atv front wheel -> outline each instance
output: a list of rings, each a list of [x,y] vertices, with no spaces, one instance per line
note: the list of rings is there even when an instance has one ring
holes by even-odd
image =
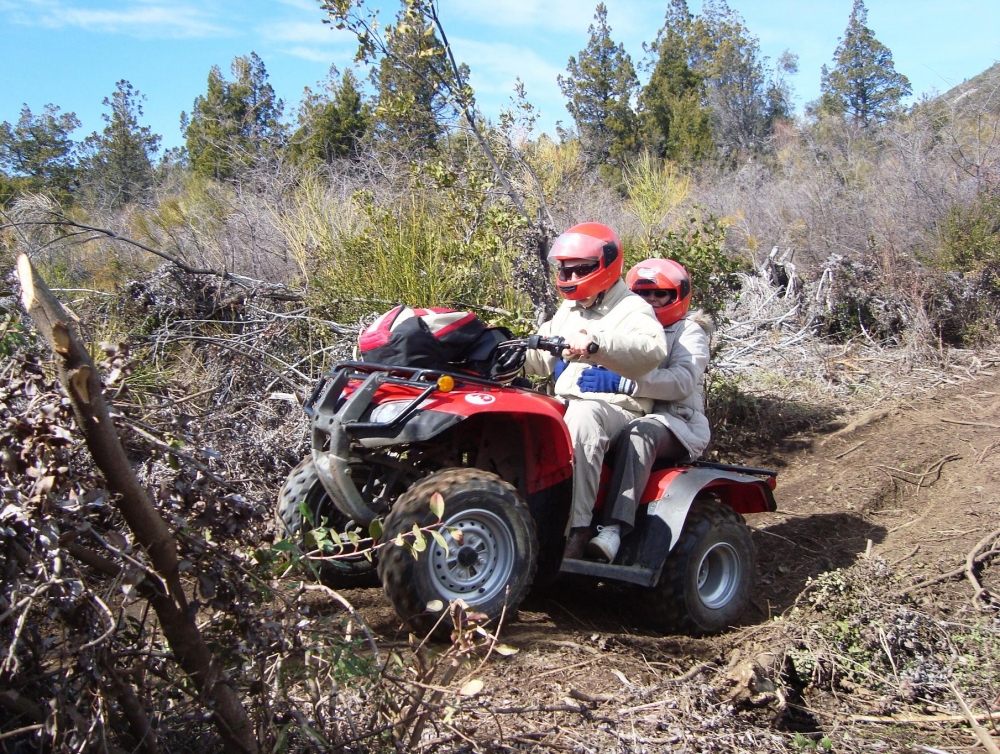
[[[750,599],[756,567],[756,555],[749,528],[741,515],[722,503],[706,500],[695,502],[688,513],[679,541],[667,558],[657,585],[649,590],[648,610],[652,621],[660,630],[699,634],[717,633],[734,624],[747,607]]]
[[[304,519],[301,508],[302,502],[310,512],[314,527],[324,525],[341,534],[350,523],[346,516],[336,507],[317,476],[311,457],[307,457],[294,468],[280,490],[276,512],[276,523],[279,536],[295,538],[306,551],[316,550],[316,546],[308,520]],[[334,589],[373,587],[378,585],[375,563],[362,555],[358,555],[332,560],[315,561],[320,582]],[[345,554],[350,553],[352,545],[345,543]]]
[[[512,486],[494,474],[476,469],[454,468],[436,472],[417,483],[399,498],[385,521],[383,540],[386,544],[380,553],[378,571],[386,595],[398,614],[416,633],[425,634],[437,626],[437,634],[445,638],[453,627],[448,604],[460,598],[475,612],[485,613],[494,624],[504,612],[512,618],[531,584],[536,569],[538,548],[534,524],[526,504]],[[396,536],[435,525],[437,518],[430,510],[430,498],[436,491],[443,496],[445,504],[440,532],[448,548],[442,547],[432,536],[426,536],[427,549],[414,555],[405,548],[391,544]],[[439,600],[446,614],[439,622],[440,612],[428,611],[428,604]]]

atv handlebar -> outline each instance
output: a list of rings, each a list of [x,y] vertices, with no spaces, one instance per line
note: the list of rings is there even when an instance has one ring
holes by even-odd
[[[559,356],[566,347],[565,340],[561,337],[545,338],[537,334],[533,334],[524,339],[525,347],[530,349],[543,350],[554,355]],[[591,343],[587,350],[588,354],[595,354],[599,349],[598,343]]]
[[[523,367],[527,349],[542,350],[558,357],[562,356],[563,351],[567,348],[565,339],[558,337],[547,338],[537,334],[532,334],[526,337],[514,339],[502,342],[497,346],[494,362],[490,369],[490,379],[508,383]],[[595,343],[591,343],[586,351],[590,354],[596,353],[600,347]]]

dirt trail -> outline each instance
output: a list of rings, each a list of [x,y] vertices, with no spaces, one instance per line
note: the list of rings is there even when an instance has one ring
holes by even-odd
[[[758,610],[781,611],[789,606],[809,576],[851,563],[871,545],[871,551],[891,562],[902,579],[921,579],[962,566],[967,554],[983,536],[1000,527],[1000,376],[984,376],[977,380],[878,411],[833,434],[809,438],[808,448],[787,456],[787,466],[781,470],[777,494],[780,512],[754,519],[760,555]],[[952,589],[938,590],[934,597],[950,597],[941,607],[943,612],[962,608],[971,598],[971,585],[955,582]]]
[[[959,568],[978,541],[1000,526],[1000,376],[986,375],[964,384],[882,408],[833,433],[797,436],[786,444],[792,449],[745,460],[778,468],[777,512],[749,518],[759,555],[757,591],[742,627],[722,636],[703,639],[661,635],[644,627],[635,606],[636,592],[620,586],[566,581],[526,600],[518,620],[505,627],[502,640],[521,651],[484,671],[489,702],[494,708],[547,710],[547,722],[518,720],[522,744],[531,743],[530,730],[568,751],[589,740],[590,751],[622,750],[621,708],[649,723],[630,750],[663,750],[664,745],[685,740],[685,724],[672,728],[666,708],[699,704],[699,700],[666,701],[662,694],[672,681],[705,661],[724,667],[734,646],[794,604],[810,577],[852,564],[868,552],[885,557],[906,585]],[[958,576],[918,592],[918,605],[939,617],[958,616],[972,610],[972,586]],[[378,634],[388,641],[405,639],[391,610],[378,591],[356,591],[349,595]],[[589,698],[601,701],[574,724],[582,727],[575,741],[572,720],[558,721],[560,708]],[[983,585],[1000,593],[999,569],[986,568]],[[710,704],[697,715],[711,714]]]

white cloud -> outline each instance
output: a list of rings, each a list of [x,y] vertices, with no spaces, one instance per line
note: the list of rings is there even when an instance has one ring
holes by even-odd
[[[321,12],[318,3],[313,0],[278,0],[279,3],[302,10],[309,11],[314,13]]]
[[[566,34],[584,34],[593,21],[597,0],[481,0],[442,0],[441,16],[447,32],[450,19],[501,28],[529,30],[533,36],[543,36],[547,33]],[[659,27],[648,29],[645,22],[653,15],[661,22],[667,4],[661,0],[618,0],[607,8],[613,38],[643,34],[654,37]],[[582,37],[581,48],[586,44],[586,37]]]
[[[571,33],[579,28],[581,17],[592,18],[593,6],[589,12],[582,10],[580,0],[506,0],[502,2],[484,2],[480,0],[447,0],[442,3],[441,17],[447,32],[449,17],[500,28],[529,28],[536,32],[546,30]]]
[[[527,100],[537,108],[541,119],[539,125],[541,129],[552,132],[556,119],[567,120],[561,93],[555,78],[565,71],[530,48],[505,42],[490,43],[460,38],[450,39],[458,60],[469,65],[471,72],[471,83],[476,93],[478,106],[488,118],[495,119],[501,110],[509,107],[514,96],[516,81],[519,77],[524,84]]]
[[[89,31],[123,34],[144,38],[200,38],[232,35],[231,31],[197,8],[177,3],[154,2],[141,2],[125,9],[82,7],[75,3],[58,0],[27,0],[20,2],[3,2],[0,9],[10,12],[15,23],[50,28],[76,27]]]
[[[331,27],[317,20],[312,22],[300,21],[286,21],[260,26],[257,31],[261,37],[271,42],[284,54],[307,61],[328,64],[336,62],[341,65],[347,60],[352,59],[357,44],[354,35]]]
[[[543,83],[555,82],[556,76],[564,71],[543,58],[531,49],[503,42],[493,43],[467,39],[453,39],[451,42],[457,59],[469,65],[472,72],[481,82],[477,89],[512,94],[516,77],[520,77],[529,89],[538,87]]]

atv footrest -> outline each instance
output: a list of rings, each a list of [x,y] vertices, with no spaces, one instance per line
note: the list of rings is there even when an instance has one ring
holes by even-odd
[[[559,573],[568,573],[626,582],[649,587],[655,585],[659,575],[659,571],[639,566],[631,566],[615,565],[580,559],[563,559]]]

